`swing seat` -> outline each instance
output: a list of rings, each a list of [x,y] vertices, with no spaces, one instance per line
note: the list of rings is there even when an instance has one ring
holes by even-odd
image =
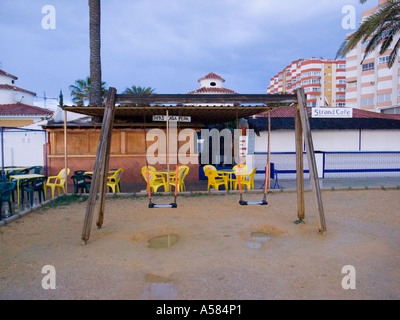
[[[177,203],[163,204],[161,204],[149,203],[149,208],[177,208]]]
[[[248,201],[240,200],[239,203],[241,205],[266,205],[269,203],[265,200],[259,201]]]

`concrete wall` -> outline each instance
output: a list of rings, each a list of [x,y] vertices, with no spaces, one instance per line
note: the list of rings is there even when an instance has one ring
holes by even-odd
[[[29,130],[11,129],[11,130],[3,129],[3,140],[4,154],[0,147],[0,154],[4,160],[4,166],[38,166],[36,165],[46,166],[46,163],[44,151],[44,146],[46,143],[46,132],[43,130]],[[0,165],[2,165],[1,158],[0,159]]]
[[[318,131],[312,131],[312,137],[315,151],[333,152],[334,151],[375,151],[379,152],[386,151],[400,151],[400,130],[328,130],[324,131],[320,130]],[[271,132],[271,152],[295,152],[295,135],[294,130],[275,130]],[[266,152],[268,145],[268,136],[267,132],[261,132],[259,136],[255,136],[255,152]]]

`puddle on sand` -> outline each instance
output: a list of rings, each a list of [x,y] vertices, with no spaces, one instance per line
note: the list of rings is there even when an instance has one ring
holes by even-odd
[[[175,234],[167,234],[169,235],[164,235],[153,238],[149,240],[149,248],[153,248],[157,249],[164,248],[168,248],[172,246],[178,242],[179,238],[179,236]]]
[[[261,248],[262,245],[263,244],[254,240],[250,240],[252,241],[247,242],[247,246],[252,249],[257,249]]]
[[[251,235],[251,239],[248,243],[247,241],[247,246],[252,249],[258,249],[262,247],[262,243],[264,243],[271,239],[272,237],[266,233],[262,232],[253,232],[249,235]]]
[[[170,279],[155,275],[151,274],[147,274],[146,277],[147,285],[144,289],[142,295],[142,300],[177,300],[177,294],[174,288],[174,284]]]

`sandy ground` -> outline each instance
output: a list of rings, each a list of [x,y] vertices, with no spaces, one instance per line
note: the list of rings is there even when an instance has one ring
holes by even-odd
[[[179,197],[178,209],[147,209],[147,198],[107,198],[103,229],[97,229],[94,218],[90,239],[85,247],[80,243],[87,200],[63,207],[37,210],[0,228],[0,300],[27,299],[101,299],[168,300],[231,299],[235,300],[294,299],[380,299],[400,299],[400,189],[380,190],[323,191],[322,196],[328,233],[322,235],[318,232],[314,202],[311,191],[306,193],[306,224],[296,224],[296,192],[274,192],[268,195],[268,206],[239,206],[237,195],[227,195]],[[55,289],[43,289],[41,280],[51,274],[42,273],[42,268],[47,265],[55,266]],[[341,272],[345,265],[353,265],[355,273],[355,289],[342,289],[342,279],[350,274]],[[162,248],[151,248],[153,238],[165,236],[156,245]],[[245,195],[250,200],[260,199],[260,195]],[[169,202],[170,198],[158,202]],[[345,283],[352,284],[347,277]]]

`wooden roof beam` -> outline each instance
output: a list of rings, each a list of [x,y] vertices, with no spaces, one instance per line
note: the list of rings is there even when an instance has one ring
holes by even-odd
[[[245,104],[262,104],[269,105],[267,104],[297,103],[297,96],[293,94],[275,94],[271,95],[265,94],[129,94],[116,94],[116,104],[142,104],[146,105],[157,104],[236,104],[240,105]]]

